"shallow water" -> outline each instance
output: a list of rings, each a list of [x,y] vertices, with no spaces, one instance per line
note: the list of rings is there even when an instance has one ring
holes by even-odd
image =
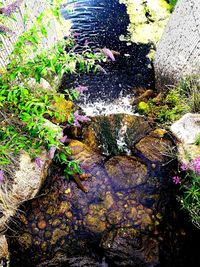
[[[79,103],[87,115],[104,114],[110,114],[113,106],[113,113],[121,113],[123,109],[129,114],[133,112],[129,102],[138,88],[143,87],[148,89],[154,87],[154,78],[153,69],[150,61],[147,57],[150,50],[150,45],[135,44],[124,41],[120,41],[120,34],[127,35],[127,29],[129,22],[129,18],[127,14],[125,5],[121,4],[116,0],[104,1],[106,0],[95,0],[91,1],[77,1],[74,5],[74,9],[72,13],[67,12],[67,5],[63,11],[64,18],[72,20],[72,30],[76,36],[77,44],[79,44],[79,50],[86,40],[91,48],[101,48],[106,47],[120,53],[116,58],[116,62],[109,61],[101,64],[101,67],[106,71],[102,72],[100,71],[96,74],[80,74],[72,77],[68,75],[64,77],[62,89],[65,89],[65,84],[72,86],[83,85],[88,86],[89,89],[80,100]],[[93,112],[91,112],[91,106],[93,106]]]

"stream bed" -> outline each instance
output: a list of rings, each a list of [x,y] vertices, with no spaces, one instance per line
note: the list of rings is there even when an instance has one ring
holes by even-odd
[[[46,181],[36,198],[23,204],[10,226],[7,235],[10,252],[10,267],[48,266],[91,267],[113,267],[117,266],[138,267],[198,267],[198,248],[195,244],[199,239],[199,232],[188,222],[187,215],[179,211],[180,207],[176,199],[177,189],[172,183],[173,170],[177,168],[177,163],[174,157],[175,150],[173,138],[169,133],[156,127],[156,125],[143,117],[136,115],[129,101],[139,88],[154,89],[154,79],[153,68],[147,56],[151,45],[136,44],[118,40],[121,34],[126,35],[129,21],[125,6],[121,4],[116,0],[81,0],[75,2],[73,12],[67,13],[67,5],[62,12],[66,19],[71,19],[73,23],[72,29],[76,36],[79,49],[86,44],[94,48],[106,48],[120,52],[115,61],[105,62],[102,66],[106,72],[98,72],[97,74],[65,75],[61,87],[61,91],[70,85],[76,86],[81,85],[87,86],[88,90],[81,97],[79,105],[92,119],[91,123],[85,125],[77,132],[71,134],[68,144],[71,149],[71,159],[77,160],[84,171],[80,187],[73,178],[68,182],[63,177],[62,168],[58,166],[52,166]]]

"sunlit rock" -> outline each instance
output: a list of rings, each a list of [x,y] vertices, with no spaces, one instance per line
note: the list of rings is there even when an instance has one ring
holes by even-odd
[[[89,127],[88,127],[83,130],[83,142],[92,148],[93,150],[98,151],[106,155],[119,155],[119,153],[123,153],[130,154],[130,148],[138,141],[148,133],[151,129],[149,122],[145,120],[142,116],[123,114],[112,114],[105,116],[97,116],[92,118],[92,122]]]
[[[195,144],[197,138],[200,134],[200,115],[198,114],[187,113],[179,120],[172,124],[171,129],[172,132],[175,136],[177,140],[178,156],[180,162],[188,162],[194,159],[198,156],[200,155],[200,146]]]
[[[7,261],[8,259],[8,246],[7,241],[4,235],[0,235],[0,264],[2,260],[3,261]]]
[[[18,208],[21,203],[30,199],[34,198],[43,184],[44,180],[46,177],[48,168],[51,162],[45,153],[40,156],[40,162],[41,166],[39,167],[31,158],[26,152],[22,152],[19,157],[16,164],[16,170],[12,173],[12,177],[11,181],[8,176],[3,183],[0,188],[0,211],[1,215],[0,220],[0,231],[6,230],[9,221],[12,220],[12,216],[14,216]]]
[[[176,137],[179,140],[183,143],[186,144],[194,144],[197,138],[200,133],[200,114],[197,114],[187,113],[179,120],[172,124],[171,129],[172,132]]]
[[[156,130],[152,132],[147,136],[146,136],[138,142],[135,146],[138,151],[146,158],[151,161],[160,162],[166,162],[168,159],[170,162],[171,158],[175,158],[174,151],[174,147],[171,140],[168,140],[170,139],[166,137],[165,138],[163,133],[167,133],[161,129],[156,129]]]

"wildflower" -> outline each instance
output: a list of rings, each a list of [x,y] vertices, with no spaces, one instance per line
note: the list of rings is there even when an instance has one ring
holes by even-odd
[[[189,169],[189,168],[188,164],[184,163],[180,166],[181,170],[185,171]]]
[[[74,38],[79,37],[80,34],[76,32],[74,32],[73,35]]]
[[[179,176],[175,176],[171,179],[173,179],[173,183],[176,184],[181,184],[181,178]]]
[[[91,121],[89,118],[83,115],[79,115],[79,111],[77,110],[74,114],[74,124],[76,127],[80,127],[81,126],[79,122],[82,122]]]
[[[54,146],[52,146],[49,151],[48,154],[49,158],[52,159],[54,158],[55,150],[56,152],[56,147]]]
[[[3,170],[0,170],[0,183],[1,185],[4,181],[4,179]]]
[[[101,66],[99,65],[97,65],[97,69],[105,74],[107,74],[106,70]]]
[[[35,162],[38,167],[41,168],[42,166],[42,161],[38,156],[36,159],[35,157]]]
[[[74,89],[80,93],[84,93],[83,92],[88,90],[88,87],[86,86],[79,85],[79,86]]]
[[[0,14],[3,14],[10,17],[14,12],[16,12],[19,7],[23,1],[24,0],[16,0],[16,1],[5,7],[1,8],[0,9]]]
[[[86,39],[84,43],[84,46],[88,46],[89,45],[89,41]]]
[[[8,33],[12,33],[12,31],[7,27],[1,24],[0,25],[0,33],[4,33],[4,34]]]
[[[60,140],[61,143],[65,143],[67,139],[67,138],[66,134],[65,136],[63,136]]]
[[[200,174],[200,156],[199,156],[193,160],[190,164],[190,169],[197,173],[198,174]]]
[[[111,50],[107,48],[103,48],[102,50],[105,56],[106,56],[112,60],[113,61],[115,61],[115,58]]]

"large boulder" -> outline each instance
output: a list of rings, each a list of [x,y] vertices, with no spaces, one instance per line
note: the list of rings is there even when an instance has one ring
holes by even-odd
[[[155,60],[154,64],[156,77],[156,88],[160,91],[164,91],[172,85],[177,84],[182,78],[186,76],[195,74],[199,75],[200,59],[200,20],[199,16],[200,10],[200,5],[199,1],[193,0],[178,0],[176,6],[168,23],[164,31],[164,33],[158,46],[155,56]]]

